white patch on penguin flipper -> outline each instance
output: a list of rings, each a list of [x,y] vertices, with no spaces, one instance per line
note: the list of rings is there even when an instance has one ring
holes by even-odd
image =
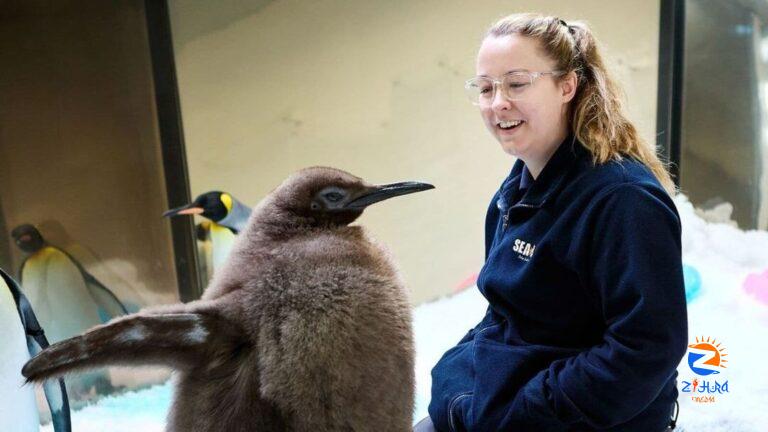
[[[204,326],[201,319],[198,317],[194,318],[194,322],[192,330],[185,334],[184,337],[185,341],[192,343],[201,343],[205,342],[209,334],[208,330]]]
[[[142,328],[137,326],[138,327],[133,327],[126,331],[121,333],[117,338],[119,342],[139,342],[145,339],[146,335]]]

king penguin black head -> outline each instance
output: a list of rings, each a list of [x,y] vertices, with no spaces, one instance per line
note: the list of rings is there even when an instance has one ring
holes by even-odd
[[[23,251],[27,253],[34,253],[41,249],[46,244],[40,232],[31,224],[23,224],[18,226],[11,231],[11,235],[16,245]]]
[[[163,215],[165,217],[171,217],[179,215],[191,215],[198,214],[215,222],[219,222],[226,217],[232,207],[232,198],[229,194],[219,191],[209,191],[196,197],[192,203],[166,211]]]
[[[347,172],[338,169],[326,167],[311,167],[299,171],[291,176],[273,192],[274,203],[283,217],[293,219],[293,224],[316,226],[342,226],[351,223],[361,215],[364,209],[373,204],[394,197],[432,189],[434,185],[418,182],[405,182],[380,185],[373,185]]]

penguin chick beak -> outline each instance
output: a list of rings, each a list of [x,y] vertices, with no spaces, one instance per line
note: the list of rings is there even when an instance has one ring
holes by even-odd
[[[171,209],[163,213],[163,217],[171,217],[179,215],[189,215],[202,214],[205,210],[202,208],[193,206],[191,203],[187,205],[183,206],[177,208]]]
[[[423,191],[436,188],[432,185],[427,183],[415,182],[404,182],[373,186],[365,192],[348,203],[343,207],[346,209],[363,209],[372,204],[391,198],[399,196]]]

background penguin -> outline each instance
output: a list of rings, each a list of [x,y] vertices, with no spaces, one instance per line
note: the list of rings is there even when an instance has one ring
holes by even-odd
[[[38,230],[33,225],[25,224],[15,228],[11,233],[16,245],[28,255],[21,264],[18,275],[21,285],[50,341],[57,342],[81,333],[114,317],[127,314],[125,307],[110,290],[84,269],[80,263],[60,248],[47,244]],[[93,398],[95,389],[97,393],[106,393],[112,390],[108,375],[103,373],[94,373],[67,380],[67,386],[74,400],[80,401]]]
[[[200,246],[199,250],[204,253],[205,262],[209,263],[206,271],[208,275],[212,275],[215,269],[221,267],[225,261],[233,245],[235,236],[244,229],[252,210],[228,193],[217,191],[210,191],[197,196],[192,203],[164,212],[163,217],[171,217],[181,215],[193,215],[198,214],[210,220],[197,225],[197,238],[203,242]]]
[[[69,337],[95,325],[105,322],[112,318],[128,313],[124,305],[113,292],[91,274],[73,257],[63,250],[47,243],[37,229],[28,223],[15,228],[11,233],[15,243],[22,251],[28,254],[22,263],[18,272],[20,281],[33,306],[45,323],[46,319],[60,319],[60,325],[55,327],[43,325],[48,331],[49,339],[53,342]],[[76,312],[74,316],[66,311]],[[54,310],[62,313],[53,313]]]
[[[34,389],[27,387],[22,387],[24,380],[20,372],[23,365],[31,358],[26,343],[26,334],[21,322],[15,301],[4,278],[0,280],[0,327],[3,333],[3,341],[0,347],[0,430],[18,430],[22,432],[39,430],[39,418],[35,398]]]
[[[201,279],[207,284],[210,280],[213,274],[214,267],[213,264],[213,245],[210,233],[210,229],[213,222],[209,220],[205,220],[195,225],[195,234],[197,241],[198,256],[202,261],[199,268],[201,275]],[[229,249],[231,249],[231,245],[234,241],[234,234],[230,234],[232,237],[230,241]]]
[[[25,365],[22,375],[37,382],[71,372],[111,364],[135,365],[164,364],[178,369],[175,395],[166,431],[410,431],[414,398],[414,346],[411,324],[411,311],[405,288],[386,250],[369,238],[361,226],[349,226],[368,205],[399,195],[431,189],[432,185],[412,182],[373,186],[346,172],[330,168],[315,167],[302,170],[290,177],[255,208],[246,230],[238,236],[230,257],[200,301],[155,308],[115,320],[75,338],[51,346]]]
[[[39,431],[39,415],[33,388],[21,386],[25,382],[20,372],[23,365],[31,356],[40,352],[48,343],[38,323],[30,305],[13,279],[0,268],[0,326],[4,335],[3,342],[0,346],[0,431]],[[46,382],[44,390],[55,432],[69,432],[71,428],[69,406],[63,380],[52,382]]]

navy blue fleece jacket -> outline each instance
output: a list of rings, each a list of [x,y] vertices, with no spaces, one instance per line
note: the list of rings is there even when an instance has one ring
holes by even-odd
[[[490,304],[486,316],[440,359],[432,371],[432,398],[428,411],[438,431],[662,431],[667,424],[677,395],[675,370],[687,347],[687,317],[681,258],[681,224],[675,205],[650,171],[642,164],[630,158],[593,166],[589,152],[571,135],[558,148],[535,181],[531,181],[521,159],[515,162],[511,173],[491,201],[486,218],[486,261],[478,279],[478,287]]]

